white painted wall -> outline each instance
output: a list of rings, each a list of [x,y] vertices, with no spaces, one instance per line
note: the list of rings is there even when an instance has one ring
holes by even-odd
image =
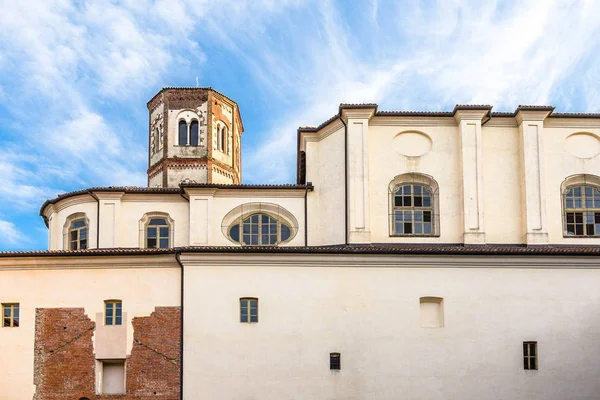
[[[194,399],[200,394],[207,398],[314,399],[397,399],[400,393],[403,399],[509,399],[596,400],[600,389],[597,373],[600,369],[598,332],[600,328],[600,271],[597,261],[593,269],[525,268],[531,260],[499,260],[491,267],[489,258],[469,259],[417,257],[370,257],[301,256],[284,257],[268,256],[212,257],[204,255],[182,256],[185,266],[185,340],[184,399]],[[419,297],[443,296],[444,328],[421,328]],[[239,297],[258,297],[259,322],[255,324],[239,323]],[[523,370],[522,341],[538,341],[539,371]],[[341,352],[341,372],[329,371],[329,352]]]

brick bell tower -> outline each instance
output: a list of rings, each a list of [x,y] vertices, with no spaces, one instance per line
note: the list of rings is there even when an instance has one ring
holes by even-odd
[[[241,136],[243,132],[243,126],[237,103],[211,88],[174,88],[168,87],[163,89],[148,102],[149,120],[148,187],[178,187],[182,181],[200,183],[241,184]]]

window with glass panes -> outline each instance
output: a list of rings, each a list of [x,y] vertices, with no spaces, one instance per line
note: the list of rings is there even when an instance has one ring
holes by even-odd
[[[8,303],[6,304],[2,304],[3,314],[3,318],[2,327],[19,327],[19,303]]]
[[[105,325],[122,325],[122,302],[119,300],[106,300],[105,303]]]
[[[538,370],[537,355],[537,342],[523,342],[523,346],[524,368],[526,370]]]
[[[393,235],[434,235],[434,199],[432,191],[428,186],[411,183],[406,183],[395,187],[393,193],[393,207],[392,214]]]
[[[330,370],[340,370],[341,368],[341,354],[339,353],[330,353]]]
[[[229,232],[230,238],[243,245],[275,245],[289,239],[291,235],[291,227],[266,214],[253,214],[244,219],[241,224],[235,224],[230,227]]]
[[[585,185],[567,188],[564,195],[565,234],[568,236],[600,236],[600,187]]]
[[[240,322],[245,323],[253,323],[258,322],[258,298],[240,298]]]
[[[85,219],[79,219],[71,222],[69,232],[70,250],[80,250],[87,249],[88,237],[88,228]]]
[[[166,219],[167,218],[151,218],[146,227],[146,248],[169,248],[169,235],[170,227]]]

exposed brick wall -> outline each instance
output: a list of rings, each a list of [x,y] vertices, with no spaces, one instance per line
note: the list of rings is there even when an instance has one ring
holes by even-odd
[[[78,400],[83,397],[93,400],[121,399],[126,400],[178,400],[180,391],[180,307],[157,307],[149,317],[137,317],[133,319],[134,339],[132,350],[126,361],[126,395],[95,395],[95,361],[92,337],[96,325],[84,313],[84,309],[76,308],[36,309],[36,316],[34,374],[36,389],[34,400]]]
[[[82,397],[89,397],[94,395],[95,365],[92,337],[96,324],[86,316],[83,308],[55,308],[53,309],[36,309],[36,316],[34,355],[34,383],[37,389],[33,400],[77,400]]]

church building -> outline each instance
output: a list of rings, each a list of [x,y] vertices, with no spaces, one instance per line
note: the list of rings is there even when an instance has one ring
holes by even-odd
[[[0,252],[0,297],[2,320],[0,327],[0,400],[159,400],[236,399],[410,400],[493,399],[599,400],[600,389],[600,114],[562,113],[549,106],[520,106],[513,112],[494,112],[490,105],[459,105],[445,112],[381,111],[376,104],[341,104],[336,115],[317,126],[297,129],[297,178],[294,184],[244,184],[242,178],[242,116],[235,101],[211,88],[166,88],[149,100],[147,187],[93,187],[59,195],[41,205],[40,215],[48,228],[48,251]]]

